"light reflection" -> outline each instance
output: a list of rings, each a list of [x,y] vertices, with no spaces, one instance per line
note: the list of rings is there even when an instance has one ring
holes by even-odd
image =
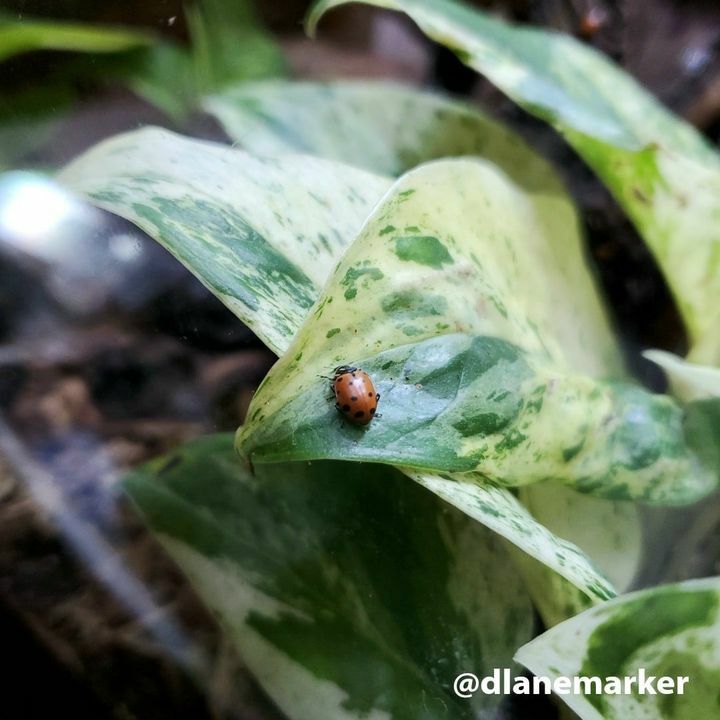
[[[29,172],[11,172],[0,175],[0,253],[26,266],[66,311],[74,315],[85,315],[101,311],[110,303],[133,308],[164,289],[169,279],[145,271],[151,258],[137,231],[117,228],[117,221],[70,193],[46,176]]]
[[[127,233],[120,233],[109,237],[109,247],[110,251],[117,260],[127,263],[131,263],[137,260],[142,253],[143,249],[141,244],[137,237]]]
[[[697,74],[705,68],[711,59],[711,54],[707,48],[701,47],[695,47],[689,46],[683,49],[681,56],[682,61],[687,71],[692,74]]]
[[[81,506],[74,502],[58,478],[32,456],[5,421],[0,411],[0,451],[14,474],[25,482],[34,500],[55,523],[64,537],[88,568],[147,629],[169,655],[189,671],[201,677],[210,663],[202,648],[188,637],[181,625],[159,605],[147,588],[131,569],[122,555],[112,543],[110,531],[89,514],[83,514]],[[113,472],[117,484],[117,472]]]
[[[17,250],[47,261],[63,259],[70,248],[65,247],[72,239],[68,232],[70,223],[89,221],[88,211],[83,205],[51,180],[41,175],[23,172],[11,172],[0,176],[0,235],[5,243]]]

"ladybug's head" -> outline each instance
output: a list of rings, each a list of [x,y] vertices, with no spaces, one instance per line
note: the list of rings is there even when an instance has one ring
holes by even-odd
[[[347,365],[340,365],[335,368],[333,372],[336,377],[345,374],[353,372],[357,370],[357,368],[353,366]]]

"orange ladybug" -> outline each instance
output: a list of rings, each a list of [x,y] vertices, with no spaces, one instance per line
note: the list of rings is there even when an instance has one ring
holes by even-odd
[[[370,376],[364,370],[351,366],[343,365],[335,368],[331,384],[332,391],[336,401],[335,406],[351,423],[359,425],[367,425],[375,416],[380,395],[376,391]]]

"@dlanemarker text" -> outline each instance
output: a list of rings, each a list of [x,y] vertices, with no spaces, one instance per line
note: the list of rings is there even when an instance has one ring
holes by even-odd
[[[690,678],[686,676],[660,676],[648,675],[644,668],[639,668],[636,675],[626,676],[557,676],[552,678],[545,676],[526,677],[522,676],[513,677],[510,668],[496,668],[491,675],[480,678],[476,675],[468,672],[459,674],[454,680],[453,689],[457,697],[470,698],[476,694],[489,695],[537,695],[555,693],[559,695],[659,695],[683,695]]]

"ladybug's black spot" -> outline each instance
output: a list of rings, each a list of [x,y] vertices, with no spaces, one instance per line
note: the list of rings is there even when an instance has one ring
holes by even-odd
[[[371,392],[369,392],[368,395],[368,397],[372,398],[373,397],[373,393]]]
[[[364,411],[360,410],[360,411],[355,412],[354,417],[357,418],[362,418],[364,415]]]
[[[342,410],[345,412],[349,412],[350,410],[350,405],[346,404],[342,406]]]
[[[351,401],[356,402],[358,400],[357,396],[352,396],[351,399]]]
[[[370,415],[375,414],[376,410],[376,408],[374,407],[370,409]]]
[[[336,382],[337,384],[341,383],[343,379],[342,377],[338,377],[337,379],[336,377]]]

